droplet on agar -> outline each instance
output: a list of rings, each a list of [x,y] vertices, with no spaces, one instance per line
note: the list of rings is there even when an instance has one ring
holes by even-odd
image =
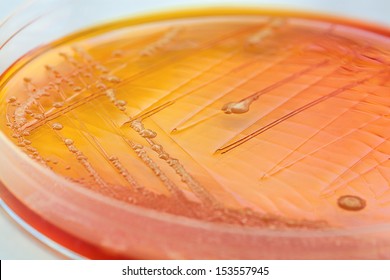
[[[340,208],[350,211],[359,211],[365,208],[366,206],[366,201],[361,198],[357,196],[349,195],[340,196],[337,202]]]
[[[67,146],[69,146],[73,144],[75,142],[71,139],[65,139],[64,142]]]
[[[18,99],[16,97],[12,96],[13,97],[9,97],[7,100],[7,103],[12,103],[16,101]]]
[[[53,123],[52,126],[53,129],[56,130],[61,130],[63,127],[63,125],[59,123]]]

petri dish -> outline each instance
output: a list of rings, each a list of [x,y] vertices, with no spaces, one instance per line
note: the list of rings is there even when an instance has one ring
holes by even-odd
[[[389,88],[390,34],[388,26],[320,14],[256,7],[264,1],[251,1],[221,5],[219,1],[169,1],[159,4],[154,1],[131,5],[127,1],[109,2],[29,1],[2,24],[0,55],[2,59],[0,85],[1,199],[22,219],[42,234],[67,249],[88,258],[103,259],[311,259],[390,258],[389,145],[387,128],[390,123],[388,97]]]

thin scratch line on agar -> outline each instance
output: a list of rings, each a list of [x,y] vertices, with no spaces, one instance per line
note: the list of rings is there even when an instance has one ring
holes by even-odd
[[[236,90],[240,86],[244,84],[254,80],[258,76],[262,74],[279,63],[287,60],[293,56],[287,55],[280,59],[274,61],[266,67],[258,71],[256,71],[251,75],[242,80],[237,84],[233,88],[229,89],[221,94],[217,95],[217,97],[207,102],[204,107],[200,107],[199,109],[195,110],[195,113],[187,117],[179,122],[171,132],[177,132],[194,126],[204,121],[209,119],[222,113],[220,109],[215,113],[211,116],[209,116],[196,122],[188,124],[188,125],[183,127],[184,124],[193,118],[198,115],[207,108],[211,106],[217,102],[217,101]],[[234,72],[240,70],[243,65],[241,65],[234,69],[229,74]],[[213,82],[224,79],[226,74],[219,77]],[[244,66],[244,67],[252,65],[251,61]],[[198,88],[192,91],[200,90]],[[261,59],[261,55],[260,57],[258,59]],[[257,58],[255,62],[257,63]],[[204,85],[207,86],[208,84]]]
[[[238,31],[230,33],[215,40],[210,40],[209,44],[205,44],[205,45],[197,51],[200,52],[204,51],[223,41],[232,37],[249,31],[255,28],[253,26],[248,28],[244,28]],[[157,68],[161,64],[166,65],[172,60],[168,59],[162,63],[158,63],[154,64],[146,69],[143,70],[120,82],[118,85],[114,85],[112,88],[117,89],[123,86],[130,81],[134,80],[141,77],[145,74],[148,74],[151,69]],[[83,105],[87,102],[95,99],[105,95],[100,91],[96,92],[98,93],[93,93],[82,100],[80,100],[81,104],[76,105],[76,107]],[[31,131],[37,127],[32,126],[36,123],[38,124],[38,127],[44,123],[40,122],[35,122],[27,126],[25,126],[21,129],[27,129],[31,126],[34,127],[28,131]],[[175,58],[191,57],[198,53],[193,53],[185,55],[186,54],[179,55]],[[71,103],[67,108],[74,109]],[[57,111],[61,114],[61,109]],[[48,117],[52,117],[49,114]],[[54,115],[53,118],[57,118]],[[99,81],[98,79],[95,83]]]
[[[346,109],[338,115],[333,118],[328,122],[324,125],[316,130],[313,134],[287,155],[277,163],[269,171],[265,172],[266,176],[272,176],[277,173],[281,170],[289,167],[293,165],[301,160],[326,147],[330,145],[344,137],[349,135],[356,131],[352,131],[346,134],[345,134],[331,142],[321,146],[310,152],[287,164],[277,169],[278,166],[285,161],[296,152],[299,152],[300,147],[301,148],[309,142],[315,137],[317,136],[327,128],[329,127],[337,121],[343,116],[349,112],[349,110],[354,108],[363,100],[370,94],[366,93],[361,99],[356,101],[351,107]],[[377,120],[375,119],[368,122],[362,126],[362,129],[365,125]]]
[[[318,80],[313,83],[308,85],[304,88],[300,90],[297,92],[295,92],[293,96],[288,98],[287,100],[280,104],[278,104],[276,108],[273,108],[270,112],[266,112],[268,113],[260,118],[260,119],[265,117],[269,115],[281,106],[282,106],[290,101],[289,100],[294,98],[305,92],[311,88],[312,87],[321,82],[336,72],[341,68],[339,67],[338,67],[332,71],[333,72],[327,74],[326,76],[322,77]],[[248,129],[256,123],[259,119],[254,122],[241,131],[240,133]],[[223,147],[233,139],[237,136],[233,136],[235,137],[231,138],[222,145],[222,147]],[[221,148],[219,149],[218,149],[213,153],[218,153]]]
[[[372,152],[375,152],[378,148],[387,143],[387,142],[390,138],[389,136],[388,138],[384,139],[383,139],[381,143],[373,147],[370,147],[370,150],[362,157],[356,161],[353,165],[348,168],[346,168],[344,172],[342,174],[338,174],[338,176],[331,182],[330,182],[329,186],[336,184],[339,179],[340,178],[341,178],[346,174],[347,174],[352,171],[351,170],[368,157],[372,155]],[[341,187],[337,185],[332,188],[331,187],[321,194],[323,196],[327,196],[331,194],[337,190]],[[378,166],[389,160],[386,159],[377,163],[378,164],[373,167],[372,167],[362,174],[361,175],[362,177],[365,173],[366,174],[377,167]],[[347,181],[343,180],[347,183],[351,182],[351,180],[353,180],[359,177],[360,176],[356,176],[352,179]]]
[[[238,140],[233,143],[219,149],[216,151],[222,154],[226,153],[235,148],[243,144],[253,138],[261,134],[277,125],[294,116],[312,107],[329,99],[330,98],[342,93],[345,91],[355,87],[360,84],[364,83],[374,77],[375,75],[350,83],[326,95],[316,99],[302,106],[283,116],[261,128],[242,138]]]

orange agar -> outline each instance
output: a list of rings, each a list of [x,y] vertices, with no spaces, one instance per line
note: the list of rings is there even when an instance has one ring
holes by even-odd
[[[328,20],[287,15],[247,14],[184,15],[152,21],[142,20],[136,24],[125,21],[98,27],[63,39],[29,54],[9,69],[1,79],[0,127],[4,133],[32,159],[78,186],[121,205],[130,205],[206,223],[246,229],[327,231],[390,223],[390,144],[389,140],[390,44],[389,32]]]

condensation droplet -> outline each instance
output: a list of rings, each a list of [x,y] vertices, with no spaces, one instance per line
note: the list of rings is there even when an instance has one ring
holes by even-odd
[[[7,100],[7,103],[12,103],[16,101],[18,99],[16,97],[12,96],[13,97],[9,97]]]
[[[153,138],[157,136],[156,132],[153,131],[149,129],[145,129],[141,131],[140,134],[142,137],[147,138]]]
[[[69,146],[73,144],[75,142],[71,139],[65,139],[64,142],[67,146]]]
[[[226,104],[222,107],[222,111],[224,111],[224,113],[229,114],[233,113],[236,114],[240,114],[245,113],[249,111],[249,107],[251,103],[254,100],[250,99],[246,99],[239,102],[231,102]]]
[[[36,148],[29,146],[25,149],[30,152],[35,152],[36,150]]]
[[[54,102],[52,106],[55,108],[60,108],[64,106],[64,103],[62,102],[55,102],[55,104]]]
[[[122,100],[117,100],[115,103],[116,105],[120,106],[124,106],[128,103],[126,101]]]
[[[63,125],[59,123],[53,123],[52,126],[53,129],[56,130],[61,130],[63,127]]]
[[[361,198],[357,196],[350,195],[340,196],[337,202],[340,208],[351,211],[358,211],[364,209],[366,206],[366,201]]]

